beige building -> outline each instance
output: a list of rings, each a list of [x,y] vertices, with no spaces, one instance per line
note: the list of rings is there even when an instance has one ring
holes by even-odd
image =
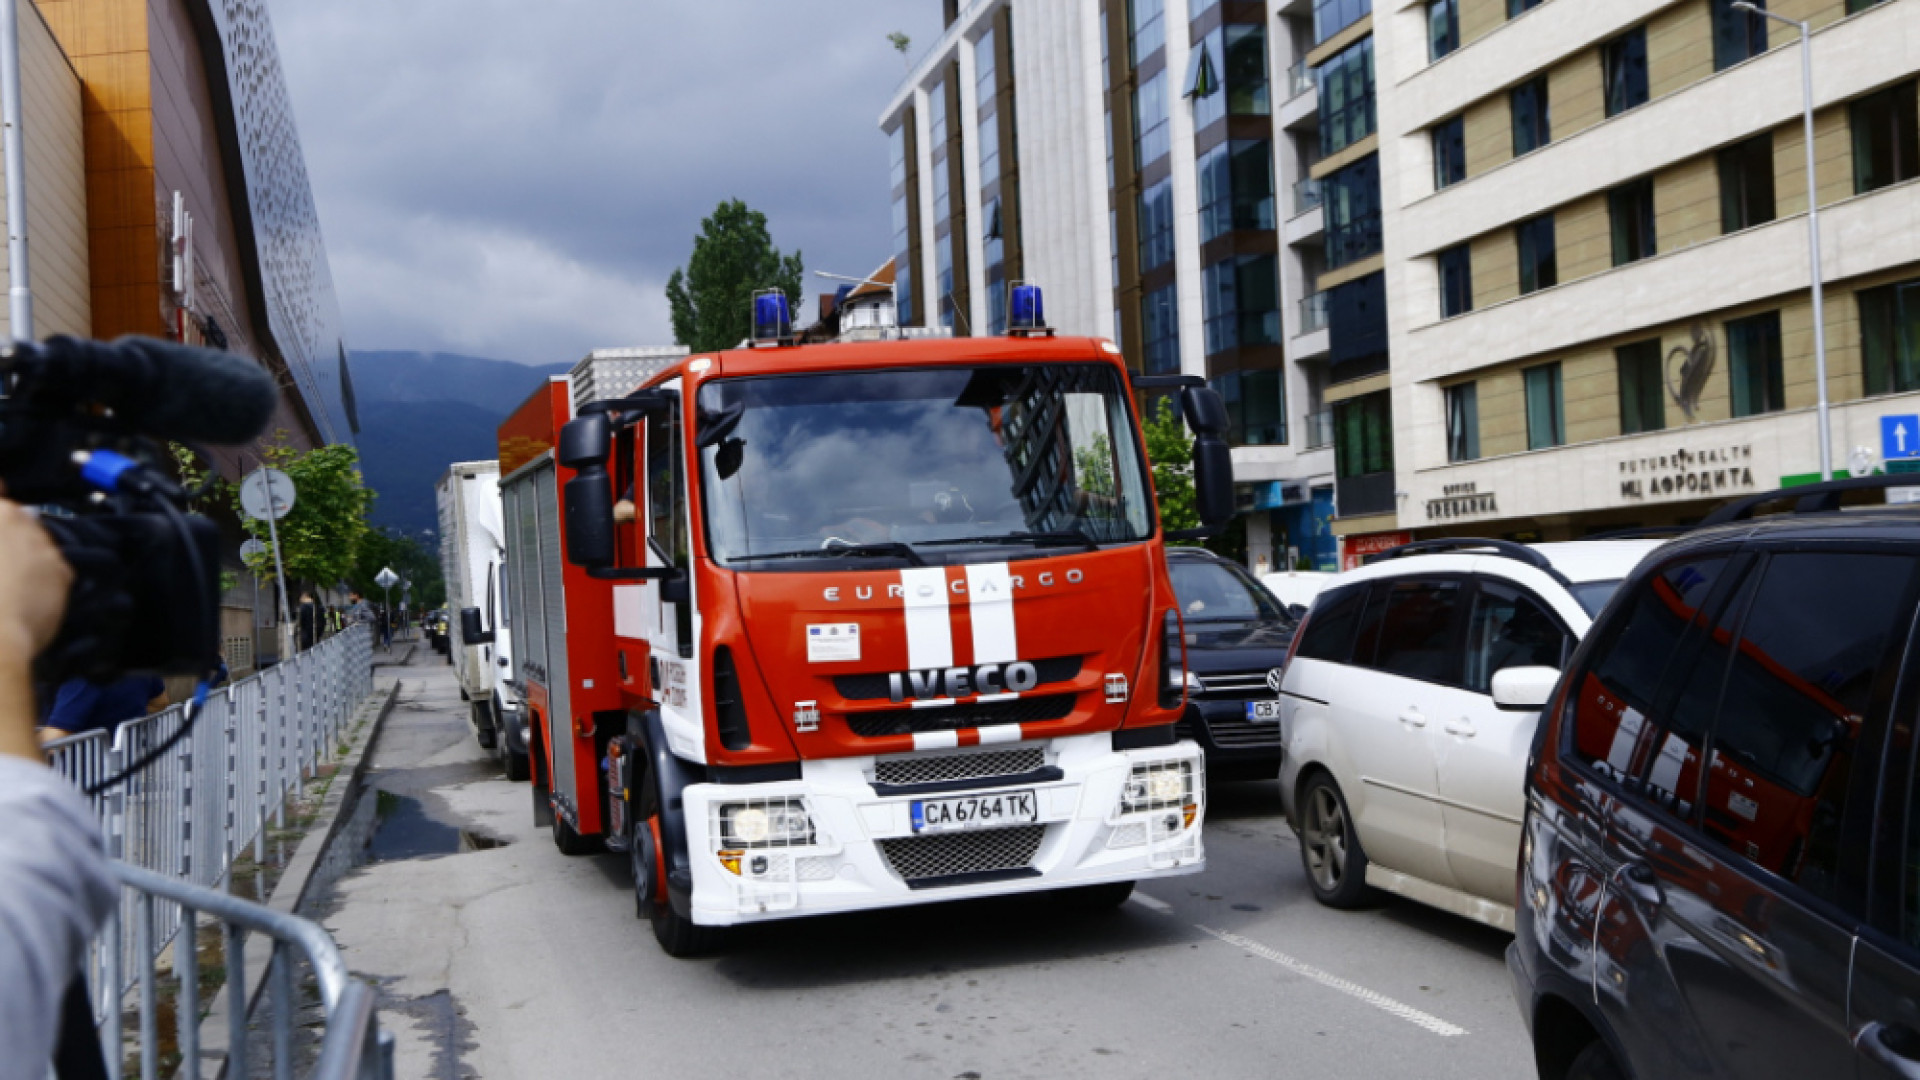
[[[1817,475],[1816,390],[1798,36],[1793,28],[1733,8],[1729,0],[1389,0],[1345,27],[1334,47],[1372,38],[1379,128],[1350,153],[1378,152],[1380,253],[1348,268],[1348,275],[1384,271],[1390,365],[1333,385],[1343,534],[1480,535],[1563,540],[1621,526],[1692,522],[1723,498]],[[1904,0],[1772,0],[1772,11],[1812,23],[1816,161],[1834,469],[1877,469],[1896,447],[1881,418],[1920,414],[1920,4]],[[1376,497],[1349,514],[1348,482],[1370,484]],[[1920,448],[1920,424],[1901,443]]]

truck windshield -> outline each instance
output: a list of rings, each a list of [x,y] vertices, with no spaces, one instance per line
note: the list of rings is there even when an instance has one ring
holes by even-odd
[[[1151,536],[1153,520],[1126,394],[1116,370],[1103,363],[845,372],[714,380],[701,388],[697,402],[703,441],[727,433],[701,451],[710,548],[721,562],[872,555],[922,561],[924,552],[964,544],[1047,545],[1138,541]]]

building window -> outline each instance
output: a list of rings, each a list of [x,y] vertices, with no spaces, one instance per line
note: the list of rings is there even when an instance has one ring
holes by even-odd
[[[1329,333],[1328,379],[1332,382],[1348,381],[1389,370],[1389,341],[1385,277],[1381,270],[1333,287],[1315,296],[1324,296],[1327,328]]]
[[[1334,269],[1380,252],[1382,243],[1378,156],[1371,154],[1325,177],[1323,201],[1326,233],[1325,253],[1328,269]]]
[[[1472,293],[1470,245],[1463,243],[1439,253],[1437,258],[1440,282],[1442,318],[1448,318],[1472,311]]]
[[[1233,230],[1270,230],[1275,227],[1271,144],[1264,140],[1223,143],[1201,155],[1197,163],[1199,208],[1202,243]]]
[[[1394,468],[1390,393],[1379,392],[1341,402],[1334,406],[1335,424],[1336,476],[1344,479],[1389,472]]]
[[[1130,34],[1129,39],[1131,65],[1137,68],[1143,60],[1162,48],[1164,44],[1163,0],[1128,0]]]
[[[930,144],[936,148],[947,142],[948,132],[948,124],[946,82],[942,80],[934,85],[929,92],[929,118]]]
[[[1613,265],[1618,266],[1653,256],[1657,252],[1655,231],[1654,188],[1652,177],[1646,177],[1612,189],[1608,194],[1611,228]]]
[[[1321,44],[1371,13],[1371,0],[1314,0],[1313,9],[1314,44]]]
[[[1723,233],[1730,233],[1774,220],[1776,214],[1774,159],[1771,133],[1766,133],[1722,150],[1717,154]]]
[[[1168,120],[1167,73],[1164,69],[1136,87],[1133,100],[1135,157],[1136,168],[1143,169],[1167,154],[1171,146]]]
[[[1734,8],[1735,0],[1710,0],[1715,71],[1719,71],[1768,51],[1768,20],[1763,16]],[[1765,9],[1767,0],[1754,0],[1757,6]]]
[[[1544,0],[1507,0],[1507,18],[1512,19],[1539,5]]]
[[[1850,107],[1855,187],[1856,195],[1920,176],[1920,145],[1916,145],[1917,112],[1916,107],[1916,82],[1910,81],[1854,102]]]
[[[932,174],[933,190],[934,218],[936,223],[947,221],[950,216],[950,170],[943,155],[933,162]]]
[[[897,190],[906,180],[906,124],[903,120],[889,135],[890,153],[890,185]]]
[[[1429,0],[1426,7],[1430,61],[1437,61],[1459,47],[1460,39],[1458,0]]]
[[[1176,291],[1174,284],[1170,284],[1144,295],[1142,299],[1142,361],[1145,371],[1150,374],[1167,374],[1178,373],[1180,369]]]
[[[1477,383],[1466,383],[1444,389],[1448,462],[1458,462],[1476,460],[1481,456],[1478,436]]]
[[[1466,179],[1466,156],[1464,146],[1464,116],[1456,116],[1437,125],[1432,129],[1431,136],[1434,159],[1434,174],[1436,191]]]
[[[1279,294],[1276,257],[1270,253],[1230,259],[1204,267],[1203,273],[1203,306],[1205,333],[1205,352],[1210,355],[1238,347],[1280,344]]]
[[[1515,229],[1518,249],[1520,289],[1522,295],[1557,285],[1557,265],[1555,243],[1554,217],[1551,212],[1519,224]]]
[[[1606,115],[1611,117],[1643,104],[1649,99],[1649,82],[1645,28],[1639,26],[1602,46],[1602,54]]]
[[[1865,369],[1865,393],[1869,395],[1920,390],[1920,280],[1861,290],[1856,295],[1860,316]]]
[[[1851,15],[1864,11],[1881,3],[1887,2],[1887,0],[1847,0],[1846,7],[1847,14]]]
[[[1231,445],[1285,445],[1287,441],[1284,372],[1279,370],[1234,371],[1209,380],[1220,393],[1226,406],[1229,422],[1228,440]]]
[[[1270,113],[1270,99],[1265,29],[1263,25],[1229,24],[1214,29],[1193,49],[1193,76],[1186,91],[1193,99],[1195,131],[1202,130],[1226,116],[1264,116]],[[1225,58],[1209,86],[1203,77],[1216,71],[1212,66],[1214,58]]]
[[[1774,412],[1785,408],[1779,311],[1770,312],[1726,322],[1732,389],[1732,413],[1735,418]]]
[[[1511,120],[1513,152],[1516,157],[1548,144],[1551,137],[1550,115],[1547,78],[1542,74],[1514,88],[1510,93]]]
[[[1149,271],[1169,262],[1173,259],[1173,213],[1170,177],[1150,186],[1143,191],[1138,200],[1139,255],[1141,272]]]
[[[1657,338],[1617,347],[1616,352],[1621,424],[1621,434],[1628,435],[1664,430],[1664,390],[1661,343]]]
[[[1320,119],[1320,151],[1322,158],[1331,155],[1374,133],[1376,129],[1373,40],[1370,36],[1341,52],[1315,69],[1319,97]]]
[[[1532,450],[1564,445],[1566,441],[1564,410],[1562,393],[1561,364],[1555,362],[1527,369],[1523,372],[1528,440],[1528,448]]]
[[[953,295],[954,277],[953,234],[947,231],[936,238],[936,266],[940,324],[951,329],[955,324],[955,307]]]

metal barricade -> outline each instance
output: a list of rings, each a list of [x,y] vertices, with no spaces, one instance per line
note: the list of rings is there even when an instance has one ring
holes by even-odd
[[[324,929],[311,921],[123,863],[113,865],[130,912],[135,966],[133,981],[139,993],[139,1025],[132,1053],[138,1054],[141,1080],[156,1080],[160,1061],[158,950],[151,946],[162,923],[196,928],[202,914],[220,924],[228,988],[247,986],[245,952],[248,934],[259,934],[271,944],[267,1007],[271,1075],[279,1080],[293,1076],[296,965],[303,961],[318,990],[324,1026],[315,1066],[305,1074],[311,1080],[392,1080],[394,1036],[379,1029],[374,989],[350,975],[338,949]],[[187,934],[174,951],[173,977],[178,980],[176,1010],[183,1077],[200,1078],[199,959],[193,933]],[[248,1003],[236,996],[229,1004],[225,1076],[233,1080],[253,1077]],[[105,1032],[104,1049],[110,1074],[116,1075],[129,1054],[125,1026],[117,1021]],[[122,922],[108,928],[109,949],[120,952]]]

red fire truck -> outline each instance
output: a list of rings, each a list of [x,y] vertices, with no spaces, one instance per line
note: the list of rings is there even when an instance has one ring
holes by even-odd
[[[639,912],[674,956],[711,949],[721,927],[757,921],[1018,892],[1071,889],[1085,902],[1119,903],[1137,880],[1201,870],[1204,780],[1198,747],[1174,735],[1186,688],[1182,632],[1133,399],[1140,390],[1176,391],[1195,442],[1195,481],[1204,528],[1231,515],[1231,471],[1221,399],[1197,379],[1130,377],[1112,343],[1029,331],[1004,338],[794,345],[777,317],[764,343],[681,360],[622,397],[576,404],[556,377],[499,428],[516,673],[525,700],[536,806],[562,851],[628,850]],[[1015,315],[1037,309],[1038,294],[1015,296]]]

